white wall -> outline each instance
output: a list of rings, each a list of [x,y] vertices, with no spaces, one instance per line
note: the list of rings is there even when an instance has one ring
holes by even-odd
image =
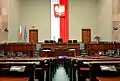
[[[98,13],[97,26],[97,30],[96,31],[101,38],[101,40],[106,41],[111,41],[112,39],[112,0],[98,0],[98,6],[97,13],[98,11],[97,15]]]
[[[23,28],[23,30],[26,24],[28,30],[35,24],[36,27],[39,31],[38,40],[40,41],[44,41],[46,39],[50,39],[50,0],[20,0],[20,9],[21,7],[20,12],[20,21],[22,25]]]
[[[97,5],[97,0],[69,0],[70,4],[69,5],[69,14],[70,18],[69,21],[70,19],[69,25],[70,23],[70,30],[69,28],[70,32],[70,39],[76,39],[81,41],[82,40],[81,29],[88,28],[92,29],[92,41],[93,39],[93,38],[96,32],[95,33],[96,29],[97,21],[96,22],[97,16],[97,7],[96,9]]]
[[[18,40],[18,30],[20,25],[19,20],[19,0],[8,0],[9,2],[9,7],[8,11],[9,9],[8,14],[9,14],[8,17],[8,31],[9,29],[8,37],[8,41],[11,42],[17,42]]]
[[[101,36],[101,40],[103,40],[107,41],[112,40],[112,24],[111,20],[112,16],[112,0],[69,0],[69,35],[70,39],[76,39],[80,41],[82,40],[81,29],[85,28],[89,28],[92,29],[92,40],[94,40],[94,36],[97,34]],[[50,39],[50,4],[50,0],[9,0],[9,33],[8,40],[11,41],[18,41],[18,30],[21,23],[23,29],[24,31],[24,27],[27,26],[27,31],[35,24],[36,27],[39,31],[39,41],[42,41],[46,39]]]
[[[4,29],[7,28],[8,28],[8,6],[9,2],[8,1],[10,0],[0,0],[0,42],[6,42],[8,39],[8,32],[5,32]],[[3,12],[3,10],[4,10],[4,11]]]

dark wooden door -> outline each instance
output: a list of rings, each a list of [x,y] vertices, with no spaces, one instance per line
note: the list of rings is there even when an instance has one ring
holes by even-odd
[[[91,29],[82,29],[82,42],[85,43],[90,43],[91,41]]]
[[[36,29],[31,29],[33,30],[29,30],[29,42],[32,43],[38,43],[38,30]]]

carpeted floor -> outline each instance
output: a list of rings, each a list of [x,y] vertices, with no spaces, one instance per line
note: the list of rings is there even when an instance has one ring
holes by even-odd
[[[65,68],[61,66],[59,67],[58,68],[53,78],[52,77],[52,81],[69,81],[69,78],[65,71]]]

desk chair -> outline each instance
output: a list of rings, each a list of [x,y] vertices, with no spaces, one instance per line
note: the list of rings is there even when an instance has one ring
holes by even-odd
[[[42,50],[42,48],[41,44],[36,44],[35,51],[34,49],[33,56],[35,57],[39,57]]]
[[[45,68],[46,80],[47,81],[52,80],[52,75],[50,76],[49,74],[53,74],[51,73],[51,69],[50,65],[51,67],[50,59],[44,59]]]
[[[50,40],[49,43],[53,44],[55,42],[52,40]]]
[[[85,64],[83,64],[83,61],[80,61],[78,62],[79,66],[79,75],[80,73],[79,80],[82,81],[86,81],[87,78],[89,78],[89,73],[90,69],[89,65]]]
[[[80,43],[80,55],[86,56],[85,55],[87,54],[86,47],[84,43]]]
[[[80,49],[80,55],[84,56],[87,55],[86,50],[84,49]]]
[[[36,65],[35,68],[35,74],[36,72],[35,76],[36,74],[36,79],[38,79],[40,81],[44,81],[44,77],[45,73],[44,74],[45,67],[44,60],[42,60],[41,59],[40,64]]]
[[[71,64],[72,62],[72,79],[71,77],[72,81],[76,81],[78,79],[79,75],[79,71],[77,70],[79,70],[78,61],[77,59],[72,59]]]
[[[50,40],[51,45],[52,44],[57,42],[54,40]]]
[[[73,40],[73,43],[77,43],[77,40]]]
[[[68,44],[72,44],[72,40],[68,40]]]
[[[49,40],[45,40],[45,41],[43,42],[47,44],[51,42]]]
[[[63,43],[63,39],[61,38],[59,38],[58,41],[58,43],[62,44]]]

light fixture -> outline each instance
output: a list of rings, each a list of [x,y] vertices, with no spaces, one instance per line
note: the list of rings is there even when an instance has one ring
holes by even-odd
[[[7,28],[6,29],[5,27],[4,32],[9,32]]]
[[[113,30],[118,30],[118,27],[113,27]]]
[[[3,29],[0,29],[0,31],[5,32],[9,32],[7,28]]]

